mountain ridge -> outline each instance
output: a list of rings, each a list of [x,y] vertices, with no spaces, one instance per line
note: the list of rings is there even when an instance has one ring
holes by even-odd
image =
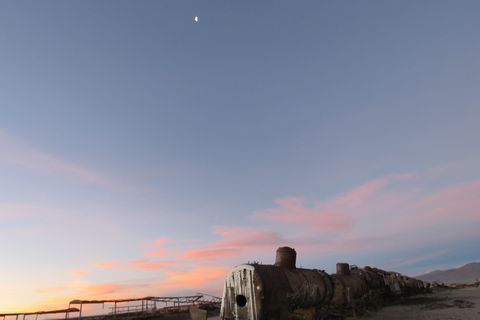
[[[445,270],[437,270],[424,274],[414,277],[421,280],[429,282],[450,283],[470,283],[475,282],[476,279],[480,279],[480,262],[470,262],[458,268],[449,269]]]

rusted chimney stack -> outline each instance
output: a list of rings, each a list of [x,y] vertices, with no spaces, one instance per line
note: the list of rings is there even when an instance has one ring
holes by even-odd
[[[297,268],[296,267],[296,253],[295,249],[288,247],[281,247],[277,249],[276,253],[276,257],[275,266],[283,267],[293,269]]]
[[[338,274],[349,275],[350,273],[350,267],[348,263],[337,263],[336,268],[336,273]]]

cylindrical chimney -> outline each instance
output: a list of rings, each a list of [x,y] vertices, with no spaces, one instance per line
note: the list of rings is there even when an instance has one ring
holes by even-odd
[[[288,247],[281,247],[277,249],[276,253],[276,257],[275,266],[283,267],[293,269],[297,268],[296,267],[296,253],[295,249]]]
[[[336,273],[339,274],[349,275],[350,274],[350,270],[349,265],[348,263],[337,263],[336,268]]]

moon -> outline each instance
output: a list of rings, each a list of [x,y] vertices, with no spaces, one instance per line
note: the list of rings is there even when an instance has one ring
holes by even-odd
[[[199,21],[198,16],[195,16],[194,20],[196,21],[194,22],[198,22]]]

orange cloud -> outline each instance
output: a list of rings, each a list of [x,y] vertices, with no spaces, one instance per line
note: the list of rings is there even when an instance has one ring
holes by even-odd
[[[127,265],[132,268],[138,269],[155,270],[159,269],[163,269],[168,265],[174,264],[174,262],[172,261],[151,261],[144,259],[136,259],[136,260],[129,262],[127,262]]]
[[[115,283],[108,283],[94,284],[89,283],[85,284],[81,284],[74,288],[79,290],[75,293],[69,296],[84,297],[88,297],[88,299],[92,299],[89,297],[96,297],[100,296],[104,299],[109,299],[109,297],[113,297],[121,295],[129,292],[133,288],[138,287],[138,285],[122,285]]]
[[[103,283],[97,284],[86,281],[75,281],[65,286],[55,287],[40,288],[35,291],[40,295],[44,296],[50,292],[55,295],[43,299],[37,302],[31,302],[27,305],[21,305],[11,306],[1,311],[6,312],[35,312],[39,310],[53,310],[64,309],[68,307],[70,301],[77,299],[93,300],[110,299],[119,299],[130,298],[138,292],[141,293],[143,289],[150,286],[150,284],[131,284]],[[83,311],[88,310],[90,306],[84,306]],[[101,309],[96,314],[102,313]]]
[[[212,286],[216,286],[220,288],[222,287],[226,276],[231,269],[231,266],[215,266],[217,267],[198,266],[194,270],[186,272],[167,272],[168,277],[166,283],[159,285],[163,288],[189,288],[198,290],[203,289],[205,285]]]
[[[116,261],[101,263],[96,263],[93,265],[108,269],[119,269],[121,268],[123,263],[121,261],[117,261],[116,259]]]
[[[72,270],[68,271],[76,275],[81,276],[86,275],[87,273],[87,272],[80,270]]]

